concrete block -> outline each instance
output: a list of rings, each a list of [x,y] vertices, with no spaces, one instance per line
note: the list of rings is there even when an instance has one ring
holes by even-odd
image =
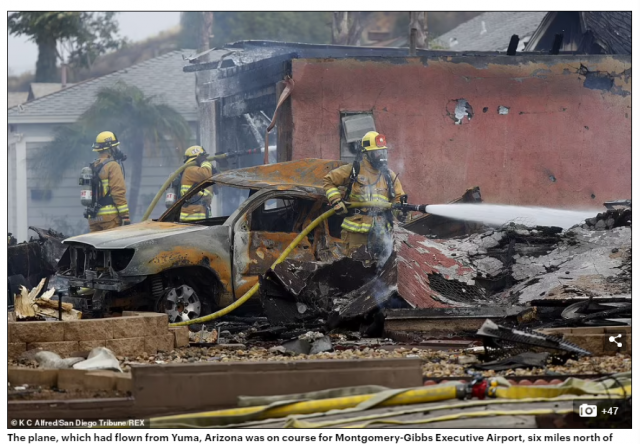
[[[600,334],[583,334],[579,335],[564,335],[564,339],[590,352],[596,356],[601,356],[607,354],[614,354],[612,353],[606,353],[604,349],[604,344],[605,336]]]
[[[148,336],[144,338],[144,351],[149,354],[152,355],[156,354],[158,351],[158,343],[155,337],[152,337]]]
[[[175,338],[174,334],[172,332],[168,332],[154,337],[145,337],[145,351],[148,353],[153,354],[159,351],[167,352],[173,350],[174,346]]]
[[[174,348],[185,347],[189,347],[189,330],[187,326],[181,327],[170,327],[168,331],[172,332],[175,338],[174,343]]]
[[[8,345],[8,359],[12,359],[16,360],[20,358],[20,357],[26,350],[26,346],[27,344],[23,342],[9,342]]]
[[[92,391],[112,391],[116,389],[116,380],[115,373],[111,371],[88,371],[83,377],[84,386],[85,390]]]
[[[66,341],[81,341],[104,340],[113,339],[113,326],[112,319],[93,319],[89,320],[83,320],[63,322],[65,328],[64,333],[64,337]]]
[[[119,392],[126,393],[131,393],[133,390],[133,382],[131,373],[114,373],[116,384],[115,390]]]
[[[112,339],[106,341],[106,347],[112,351],[115,356],[135,357],[141,354],[145,351],[145,337],[138,337],[136,338],[132,338]]]
[[[21,322],[9,323],[9,336],[11,342],[23,342],[27,343],[36,342],[59,342],[64,341],[64,322],[57,322],[53,321],[49,322],[43,321],[34,321],[32,322]]]
[[[78,344],[78,352],[81,353],[87,353],[97,347],[106,347],[107,340],[92,340],[90,341],[79,341]],[[81,356],[86,358],[86,354],[85,356]]]
[[[146,323],[144,317],[134,316],[130,316],[124,317],[112,318],[111,322],[113,329],[113,339],[118,339],[145,336]]]
[[[57,386],[58,378],[58,369],[36,369],[17,367],[8,367],[8,382],[13,386],[18,386],[26,384],[31,387],[41,387],[45,388]]]
[[[68,391],[77,391],[85,389],[85,377],[88,372],[84,370],[68,369],[58,369],[58,378],[57,385],[58,389]]]
[[[31,350],[35,349],[40,348],[44,351],[48,351],[53,352],[57,354],[63,358],[70,357],[72,353],[77,352],[79,344],[77,341],[62,341],[60,342],[35,342],[27,344],[27,350]]]
[[[124,311],[122,316],[124,317],[135,316],[144,318],[146,325],[145,332],[144,336],[155,336],[167,333],[168,329],[168,316],[162,313],[140,312]]]
[[[168,352],[174,350],[175,335],[171,332],[166,332],[158,337],[158,351]]]

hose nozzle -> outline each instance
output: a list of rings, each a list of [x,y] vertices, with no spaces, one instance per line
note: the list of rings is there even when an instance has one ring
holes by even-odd
[[[415,212],[428,213],[427,210],[428,205],[426,204],[421,205],[401,204],[394,204],[393,207],[394,209],[398,209],[404,212],[415,211]]]

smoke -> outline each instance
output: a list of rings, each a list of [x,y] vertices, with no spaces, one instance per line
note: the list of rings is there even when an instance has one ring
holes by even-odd
[[[386,229],[386,219],[382,216],[374,217],[372,230],[369,235],[369,247],[376,260],[376,277],[370,290],[378,306],[382,308],[384,301],[388,300],[389,293],[397,290],[397,287],[389,285],[383,277],[384,272],[389,272],[389,266],[388,261],[392,260],[392,254],[394,250],[393,231]]]

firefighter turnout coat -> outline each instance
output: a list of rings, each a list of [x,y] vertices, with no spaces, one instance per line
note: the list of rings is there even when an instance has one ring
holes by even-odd
[[[94,168],[102,164],[104,165],[99,172],[98,176],[101,182],[101,197],[98,202],[102,201],[106,203],[99,210],[95,218],[89,218],[90,225],[95,224],[103,224],[119,226],[121,218],[125,217],[129,217],[129,210],[126,198],[126,189],[125,180],[120,165],[110,157],[97,159],[93,164]]]
[[[388,184],[384,174],[379,170],[374,168],[365,156],[360,163],[360,171],[353,185],[349,199],[350,202],[367,202],[376,201],[381,202],[400,203],[402,197],[405,193],[397,176],[393,171],[389,170],[389,176],[392,183]],[[335,169],[325,176],[323,180],[323,186],[328,199],[333,204],[343,198],[338,187],[345,187],[349,184],[352,165],[348,164]],[[370,233],[375,219],[367,208],[351,210],[342,223],[342,229],[354,233]]]
[[[206,219],[208,215],[208,209],[211,203],[212,197],[212,192],[208,189],[204,189],[192,197],[184,203],[181,209],[180,218],[180,222],[188,222]],[[193,186],[203,181],[212,177],[213,171],[212,164],[208,161],[204,161],[199,167],[193,159],[194,164],[186,168],[183,173],[180,185],[180,197],[184,196]]]

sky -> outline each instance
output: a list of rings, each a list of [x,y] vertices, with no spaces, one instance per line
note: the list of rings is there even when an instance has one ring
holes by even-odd
[[[120,35],[127,38],[132,41],[139,41],[157,34],[162,31],[169,29],[179,24],[180,12],[120,12],[115,16],[120,25]],[[37,57],[37,46],[25,36],[16,37],[14,36],[8,36],[8,67],[11,74],[18,75],[28,71],[35,72],[35,65]]]

